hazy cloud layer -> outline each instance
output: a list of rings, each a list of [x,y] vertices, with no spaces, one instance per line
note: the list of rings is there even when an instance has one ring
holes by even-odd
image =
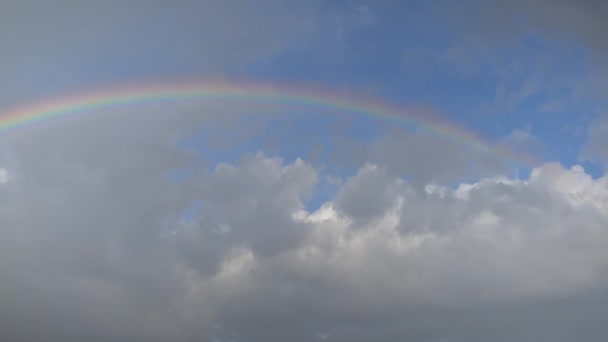
[[[218,1],[180,1],[168,3],[157,1],[118,1],[86,2],[67,0],[51,3],[36,1],[10,1],[4,2],[0,20],[0,44],[5,52],[0,57],[0,74],[4,81],[0,93],[0,100],[4,108],[16,100],[25,101],[32,97],[48,96],[68,89],[75,90],[84,87],[99,87],[108,84],[164,80],[195,79],[212,76],[222,77],[242,69],[249,64],[275,56],[289,50],[307,47],[321,17],[317,10],[317,1],[287,1],[265,0],[253,2],[238,0]]]
[[[175,111],[169,126],[162,115],[148,112],[148,124],[135,130],[114,124],[111,115],[32,129],[38,137],[10,134],[13,161],[7,165],[0,191],[2,300],[2,333],[8,339],[188,340],[198,338],[244,341],[283,339],[299,341],[319,340],[319,334],[333,340],[428,341],[488,338],[501,341],[518,336],[551,336],[561,341],[585,324],[584,317],[546,331],[546,327],[566,320],[549,309],[562,306],[580,308],[588,296],[606,285],[606,269],[608,187],[606,178],[594,180],[578,166],[568,170],[555,163],[537,167],[528,180],[490,178],[448,189],[434,182],[425,187],[414,186],[393,174],[387,162],[361,163],[357,173],[340,184],[338,191],[316,212],[306,212],[304,205],[324,175],[319,168],[300,159],[290,163],[265,154],[247,154],[234,164],[221,163],[207,169],[198,158],[175,146],[172,139],[211,108]],[[194,167],[194,173],[177,183],[166,174],[178,165]],[[208,124],[222,123],[227,133],[226,114],[243,111],[237,107],[205,117]],[[522,316],[534,321],[542,314],[538,327],[504,317]],[[181,215],[195,200],[201,204],[189,218]],[[505,328],[479,328],[479,320]]]
[[[587,133],[589,138],[582,155],[582,159],[597,161],[603,163],[605,168],[608,163],[608,115],[603,114],[592,122],[589,127]]]
[[[523,35],[547,34],[555,38],[566,40],[581,41],[599,51],[604,50],[608,47],[603,35],[608,27],[603,19],[608,9],[606,3],[600,0],[556,0],[534,0],[530,1],[522,0],[494,0],[488,1],[474,0],[462,4],[449,6],[447,2],[438,2],[446,9],[456,10],[461,15],[460,20],[453,21],[467,30],[477,38],[492,39],[499,42],[505,39],[516,39]],[[450,18],[457,19],[458,15]]]

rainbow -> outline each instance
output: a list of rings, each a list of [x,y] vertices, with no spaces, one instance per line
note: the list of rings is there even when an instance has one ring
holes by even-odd
[[[495,158],[512,166],[528,166],[536,162],[532,157],[519,155],[505,146],[484,141],[473,133],[449,123],[421,116],[394,105],[375,99],[358,96],[347,96],[332,90],[306,86],[269,84],[257,82],[238,82],[215,81],[211,82],[192,82],[147,84],[98,90],[51,100],[37,104],[23,106],[0,114],[0,134],[10,130],[67,116],[88,113],[100,109],[117,106],[160,103],[202,99],[213,99],[262,103],[283,104],[335,112],[341,112],[377,118],[390,124],[417,130],[464,146],[481,154]]]

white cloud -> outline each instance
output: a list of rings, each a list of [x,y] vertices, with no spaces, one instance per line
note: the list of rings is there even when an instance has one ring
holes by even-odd
[[[512,131],[510,135],[505,139],[505,143],[506,142],[513,145],[520,145],[525,143],[530,140],[532,136],[529,130],[525,130],[517,129],[513,131]]]

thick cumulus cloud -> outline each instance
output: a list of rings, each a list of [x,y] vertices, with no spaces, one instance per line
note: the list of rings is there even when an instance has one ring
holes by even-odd
[[[547,164],[534,170],[528,180],[518,181],[498,177],[485,179],[473,184],[464,184],[452,189],[430,184],[422,193],[402,180],[388,175],[383,168],[369,164],[345,182],[337,196],[315,212],[291,209],[293,223],[304,223],[305,237],[298,245],[270,258],[259,258],[250,249],[237,258],[240,270],[233,269],[241,280],[234,288],[230,302],[218,308],[218,317],[225,330],[238,334],[242,340],[265,340],[271,338],[310,340],[319,335],[336,340],[399,340],[434,341],[446,336],[456,339],[487,338],[494,339],[550,337],[565,341],[585,325],[584,320],[573,320],[567,311],[562,318],[554,313],[539,321],[538,328],[519,323],[508,315],[522,315],[531,319],[555,309],[566,310],[569,305],[579,312],[591,294],[605,286],[605,230],[608,192],[606,179],[593,180],[579,166],[568,170],[557,164]],[[549,331],[546,325],[566,323]],[[493,321],[497,328],[479,326]],[[598,331],[589,331],[589,336],[597,336]]]
[[[222,128],[229,135],[234,124],[225,118],[245,110],[239,106],[221,107],[211,103],[206,107],[186,108],[166,118],[163,108],[152,108],[125,121],[123,111],[31,128],[28,135],[15,132],[3,136],[3,181],[0,185],[0,264],[1,330],[4,340],[171,340],[250,341],[285,340],[392,341],[398,339],[417,341],[553,338],[558,341],[586,329],[589,337],[602,333],[584,322],[604,320],[597,305],[587,305],[607,297],[600,291],[606,284],[608,179],[593,179],[581,168],[547,164],[535,168],[527,180],[492,177],[454,187],[426,181],[426,187],[404,180],[383,160],[359,164],[357,173],[346,178],[318,210],[307,211],[306,203],[329,172],[303,159],[289,161],[264,153],[246,153],[233,162],[204,163],[201,157],[175,145],[177,137],[193,132],[193,122]],[[167,173],[179,167],[190,169],[189,175],[173,180]],[[592,317],[577,318],[585,309]]]

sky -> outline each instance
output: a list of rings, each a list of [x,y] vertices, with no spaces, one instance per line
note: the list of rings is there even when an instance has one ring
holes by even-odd
[[[274,85],[279,89],[317,89],[360,104],[369,100],[399,109],[390,118],[279,101],[255,102],[241,98],[177,100],[158,105],[137,101],[124,106],[100,108],[0,130],[0,340],[5,341],[181,341],[240,342],[285,341],[595,341],[607,339],[608,252],[608,92],[608,3],[598,0],[376,0],[76,1],[4,0],[0,14],[0,121],[20,108],[106,90],[147,85],[226,82]],[[420,125],[414,128],[401,125],[414,117]],[[485,148],[471,148],[472,137]]]

